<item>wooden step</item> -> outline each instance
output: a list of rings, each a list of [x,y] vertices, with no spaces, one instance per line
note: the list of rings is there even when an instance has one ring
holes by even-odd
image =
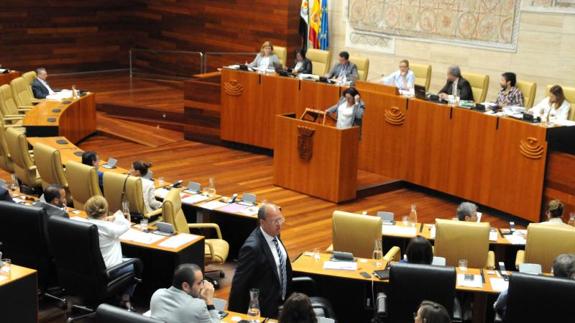
[[[158,147],[178,142],[183,140],[183,133],[181,132],[150,125],[143,124],[138,122],[134,122],[116,118],[104,113],[98,112],[97,117],[97,130],[101,133],[120,138],[150,147]]]

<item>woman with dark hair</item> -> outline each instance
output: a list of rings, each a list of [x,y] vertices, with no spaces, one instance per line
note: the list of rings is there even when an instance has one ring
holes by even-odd
[[[353,86],[343,91],[343,94],[338,103],[326,110],[327,114],[335,114],[335,119],[337,120],[336,127],[339,129],[351,128],[353,126],[361,126],[363,116],[365,108],[365,104],[361,99],[358,91]]]
[[[549,91],[549,95],[530,110],[535,116],[539,116],[543,121],[568,120],[570,110],[571,108],[570,103],[566,100],[562,86],[557,85],[553,85]]]
[[[147,213],[151,212],[161,207],[162,203],[155,199],[155,186],[153,180],[148,176],[152,173],[149,169],[153,164],[139,160],[133,162],[130,171],[130,175],[140,177],[142,182],[142,189],[144,202]]]
[[[296,54],[296,60],[294,66],[291,70],[292,73],[297,75],[298,74],[302,73],[303,74],[312,74],[312,62],[308,59],[306,57],[306,50],[302,48]]]
[[[440,304],[430,301],[426,301],[424,300],[419,307],[417,311],[414,315],[414,323],[451,323],[451,318],[445,307]]]
[[[430,265],[433,260],[433,252],[431,244],[428,240],[420,236],[418,236],[411,239],[406,249],[406,259],[408,263],[419,264],[425,264]]]
[[[310,300],[309,297],[304,294],[300,293],[294,293],[284,302],[283,308],[279,317],[279,323],[316,323],[317,319]]]

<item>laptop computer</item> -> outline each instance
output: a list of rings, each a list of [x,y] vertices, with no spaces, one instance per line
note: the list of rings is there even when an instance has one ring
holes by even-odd
[[[425,86],[417,85],[418,84],[414,85],[414,93],[415,97],[419,99],[426,100],[426,91]]]
[[[117,164],[117,160],[111,157],[110,157],[107,162],[106,164],[102,165],[102,167],[107,169],[111,169],[115,168]]]

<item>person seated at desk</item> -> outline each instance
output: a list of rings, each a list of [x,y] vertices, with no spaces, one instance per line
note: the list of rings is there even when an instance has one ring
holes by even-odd
[[[469,202],[462,202],[458,207],[456,212],[457,218],[460,221],[473,222],[477,222],[478,219],[477,214],[477,207],[478,206],[473,203]]]
[[[564,205],[561,201],[556,199],[557,200],[551,200],[548,204],[545,214],[548,220],[542,223],[542,224],[559,227],[570,229],[575,229],[575,227],[572,226],[563,222],[562,218],[564,209]]]
[[[104,173],[99,170],[99,164],[100,160],[96,152],[91,151],[87,151],[82,154],[82,164],[94,167],[96,169],[98,176],[98,183],[101,191],[103,194],[103,174]]]
[[[438,303],[437,303],[431,301],[423,300],[418,309],[414,315],[414,323],[451,323],[451,317],[444,306]]]
[[[524,106],[524,97],[522,93],[516,86],[516,74],[511,72],[506,72],[501,75],[500,83],[501,89],[499,93],[495,103],[500,107],[513,106]]]
[[[568,119],[571,107],[570,103],[566,100],[563,89],[560,85],[555,85],[550,88],[548,96],[541,101],[534,107],[529,110],[535,116],[539,116],[543,120],[547,121],[564,120]]]
[[[353,126],[361,126],[363,116],[365,108],[364,102],[361,99],[358,91],[355,88],[351,87],[343,91],[343,94],[338,103],[326,110],[326,113],[330,114],[334,114],[337,121],[336,126],[339,129],[351,128]]]
[[[139,160],[133,162],[130,171],[130,175],[140,177],[142,182],[142,189],[145,207],[147,213],[148,213],[160,208],[163,204],[161,202],[155,199],[155,188],[154,181],[145,177],[149,174],[149,169],[153,164]]]
[[[49,184],[44,191],[42,197],[34,203],[34,207],[35,206],[43,208],[48,216],[59,216],[69,218],[66,209],[67,201],[65,188],[58,184]]]
[[[301,73],[302,74],[312,74],[312,69],[313,69],[311,60],[309,60],[306,56],[306,50],[302,48],[296,54],[296,60],[291,72],[292,73],[296,75]]]
[[[55,91],[51,88],[47,82],[48,74],[44,67],[40,67],[36,69],[37,77],[33,81],[31,85],[33,94],[36,99],[45,99],[49,95],[55,94]]]
[[[278,322],[281,323],[317,323],[317,318],[309,298],[307,295],[300,293],[293,293],[286,301],[283,306]]]
[[[327,78],[340,83],[344,83],[349,82],[353,83],[357,80],[359,76],[357,66],[353,63],[349,61],[349,54],[346,50],[339,53],[338,64],[334,65],[330,72],[326,76]]]
[[[556,257],[553,263],[552,269],[552,273],[554,277],[571,279],[571,280],[575,280],[575,254],[561,254]],[[502,317],[504,317],[506,310],[508,294],[508,289],[506,289],[501,292],[493,306],[494,310]]]
[[[387,76],[383,77],[382,81],[385,85],[396,86],[400,92],[412,93],[414,90],[415,76],[413,72],[409,67],[409,61],[405,59],[400,61],[399,66],[399,70]]]
[[[167,322],[174,323],[215,323],[220,322],[219,315],[213,304],[214,288],[212,284],[205,280],[201,269],[197,264],[180,264],[176,269],[174,273],[172,285],[168,288],[158,289],[152,296],[150,304],[151,317]]]
[[[15,203],[10,194],[10,192],[4,185],[0,185],[0,201],[10,202]]]
[[[103,196],[93,196],[85,203],[85,211],[88,216],[88,221],[94,224],[98,227],[99,240],[99,244],[101,252],[106,268],[110,268],[123,262],[123,258],[120,237],[129,230],[131,224],[126,218],[122,212],[118,211],[110,216],[108,209],[108,204],[106,200]],[[129,310],[134,311],[130,301],[136,286],[134,283],[122,294],[121,305]],[[111,274],[111,278],[118,277],[124,274],[135,271],[134,265],[123,267]]]
[[[431,265],[433,261],[433,250],[431,244],[428,240],[420,236],[418,236],[411,239],[406,249],[405,259],[401,261],[414,264],[420,264]]]
[[[449,96],[459,97],[460,100],[467,100],[474,101],[472,89],[470,84],[467,80],[463,78],[459,66],[449,66],[447,74],[447,81],[444,87],[439,91],[438,96],[444,100],[448,100]]]
[[[248,67],[263,71],[270,69],[274,69],[281,66],[279,59],[273,52],[273,46],[271,42],[267,41],[262,44],[260,51],[252,62],[248,64],[247,63]]]

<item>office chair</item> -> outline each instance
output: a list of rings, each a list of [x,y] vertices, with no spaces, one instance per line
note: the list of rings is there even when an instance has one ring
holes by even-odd
[[[33,108],[29,106],[19,106],[14,96],[11,86],[6,84],[1,86],[0,87],[0,98],[2,102],[1,106],[2,108],[2,113],[4,117],[10,116],[15,117],[19,117],[23,118],[23,114]]]
[[[365,81],[366,81],[368,76],[369,71],[370,59],[366,57],[365,57],[354,56],[350,57],[350,62],[355,63],[358,71],[358,80]]]
[[[40,102],[34,98],[31,86],[31,84],[27,82],[23,77],[19,77],[12,80],[10,84],[16,104],[21,108],[33,108],[34,104]]]
[[[33,81],[37,76],[37,73],[34,71],[30,71],[25,73],[20,76],[25,79],[27,84],[31,86],[31,85]]]
[[[51,217],[48,221],[48,234],[53,252],[59,281],[69,295],[79,297],[85,306],[73,304],[71,309],[78,309],[88,313],[67,319],[70,322],[93,315],[95,306],[110,300],[121,293],[130,285],[141,280],[142,264],[140,260],[136,258],[126,260],[115,266],[107,269],[100,250],[98,229],[96,225],[88,222],[74,220],[58,217]],[[132,264],[135,270],[114,278],[111,277],[111,273]]]
[[[161,323],[164,322],[150,317],[147,317],[139,313],[131,312],[121,308],[106,304],[101,304],[97,308],[93,322],[96,323]]]
[[[7,142],[6,137],[6,126],[0,117],[0,168],[4,170],[9,173],[14,173],[14,167],[11,155],[9,151]],[[14,128],[18,131],[23,132],[26,130],[23,128]],[[12,128],[12,125],[7,126]]]
[[[312,306],[317,318],[324,318],[336,320],[336,315],[334,309],[329,300],[323,297],[316,296],[314,295],[318,295],[318,289],[316,281],[312,278],[308,276],[301,276],[292,278],[291,287],[292,292],[298,292],[307,295],[310,299]],[[280,313],[282,308],[280,307]]]
[[[34,160],[41,180],[42,186],[44,189],[51,184],[56,184],[60,185],[69,193],[68,183],[65,176],[65,171],[61,161],[60,151],[50,146],[38,142],[33,148],[34,154]]]
[[[320,76],[324,76],[329,72],[331,60],[331,55],[330,51],[328,51],[317,49],[309,48],[306,53],[306,57],[312,62],[312,74]]]
[[[485,102],[489,86],[489,75],[476,73],[465,73],[462,75],[470,84],[472,89],[473,97],[476,103],[480,103]]]
[[[413,72],[415,77],[415,84],[419,85],[424,86],[426,91],[429,91],[431,81],[432,73],[432,66],[428,64],[420,64],[410,63],[410,68]]]
[[[9,152],[13,163],[15,174],[18,179],[21,183],[21,187],[22,191],[33,194],[33,193],[37,193],[41,185],[41,181],[32,157],[29,152],[27,139],[25,134],[14,128],[10,128],[6,130],[6,140]]]
[[[516,86],[522,93],[524,97],[524,108],[529,109],[533,107],[535,98],[536,96],[537,85],[535,82],[523,81],[517,81]]]
[[[105,172],[103,181],[104,191],[104,195],[108,201],[110,210],[122,210],[122,197],[126,198],[129,203],[130,212],[134,218],[147,218],[151,222],[161,220],[162,208],[147,213],[146,210],[143,196],[142,179],[138,177],[112,172]]]
[[[510,277],[506,313],[504,317],[504,322],[508,323],[541,322],[565,322],[569,321],[575,317],[575,308],[571,302],[575,297],[575,281],[570,279],[542,276],[537,276],[518,273],[514,273]]]
[[[66,171],[65,175],[67,180],[72,197],[74,208],[81,210],[84,210],[84,205],[90,197],[97,195],[101,196],[102,194],[99,186],[97,173],[95,168],[91,166],[85,165],[79,162],[71,161],[66,162]]]
[[[551,226],[546,224],[538,223],[531,223],[527,228],[527,234],[525,250],[518,250],[516,256],[516,267],[524,263],[541,264],[543,272],[550,272],[555,258],[559,255],[565,253],[575,253],[575,228],[567,228]]]
[[[403,263],[393,263],[390,268],[390,289],[388,297],[388,304],[386,311],[390,322],[409,322],[413,321],[413,314],[423,300],[430,300],[438,303],[442,305],[447,309],[448,313],[454,313],[454,304],[456,285],[456,271],[454,267],[441,267],[426,265]]]

